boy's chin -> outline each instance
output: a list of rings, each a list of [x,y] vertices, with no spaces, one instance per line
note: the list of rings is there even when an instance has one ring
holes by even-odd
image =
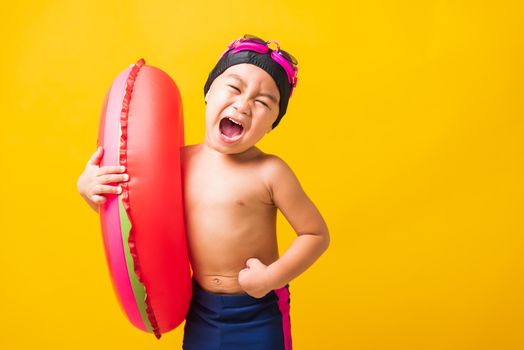
[[[231,155],[243,153],[251,149],[254,145],[238,143],[234,144],[229,144],[224,142],[220,140],[207,140],[206,143],[207,146],[217,152],[227,155]]]
[[[245,152],[254,147],[254,145],[248,144],[244,144],[238,143],[240,144],[228,145],[219,145],[217,149],[220,153],[233,155],[234,154],[240,154]]]

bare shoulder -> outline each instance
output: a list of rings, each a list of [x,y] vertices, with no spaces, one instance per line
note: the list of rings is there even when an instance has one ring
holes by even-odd
[[[181,148],[181,153],[184,154],[188,154],[196,151],[200,144],[194,144],[192,145],[186,145],[182,147]]]
[[[293,171],[287,163],[279,156],[272,154],[261,153],[260,158],[260,172],[266,184],[273,192],[276,190],[286,186],[300,187],[299,182]]]
[[[195,144],[193,145],[187,145],[182,147],[181,149],[181,153],[180,153],[182,160],[185,160],[189,158],[195,154],[198,150],[200,145],[199,144]]]
[[[282,158],[278,156],[273,154],[269,154],[261,152],[259,157],[260,165],[262,169],[261,170],[268,173],[268,175],[272,173],[276,173],[284,171],[291,171],[291,169],[288,165]]]

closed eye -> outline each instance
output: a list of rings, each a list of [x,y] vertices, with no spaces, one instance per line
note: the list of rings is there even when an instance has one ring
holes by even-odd
[[[240,91],[241,90],[237,87],[233,85],[227,85],[230,87],[238,91],[239,93]]]
[[[262,103],[265,107],[269,108],[269,107],[266,103],[261,100],[256,100],[256,102],[258,102]]]

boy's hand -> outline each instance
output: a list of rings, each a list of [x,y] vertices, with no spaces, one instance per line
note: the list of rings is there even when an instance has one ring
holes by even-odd
[[[256,298],[260,298],[264,296],[272,290],[269,281],[270,281],[267,266],[262,263],[259,259],[255,258],[251,258],[246,261],[246,267],[239,272],[238,281],[243,290],[248,294]]]
[[[87,163],[85,169],[77,181],[77,189],[84,199],[95,209],[98,205],[103,204],[106,200],[105,194],[117,194],[121,193],[121,187],[117,185],[115,186],[108,185],[128,181],[129,178],[127,174],[122,173],[126,170],[119,166],[109,166],[99,167],[103,154],[103,148],[99,147],[91,157]]]

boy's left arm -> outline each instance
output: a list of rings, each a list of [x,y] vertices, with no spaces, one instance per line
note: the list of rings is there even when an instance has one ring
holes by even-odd
[[[327,226],[320,213],[312,201],[307,196],[293,172],[284,161],[277,157],[273,157],[269,163],[267,175],[268,186],[271,192],[274,204],[278,207],[296,232],[297,236],[285,253],[276,261],[266,267],[258,258],[250,258],[246,263],[246,268],[240,271],[239,278],[239,283],[247,293],[255,297],[262,297],[270,291],[284,286],[302,273],[316,261],[327,248],[330,240]]]

